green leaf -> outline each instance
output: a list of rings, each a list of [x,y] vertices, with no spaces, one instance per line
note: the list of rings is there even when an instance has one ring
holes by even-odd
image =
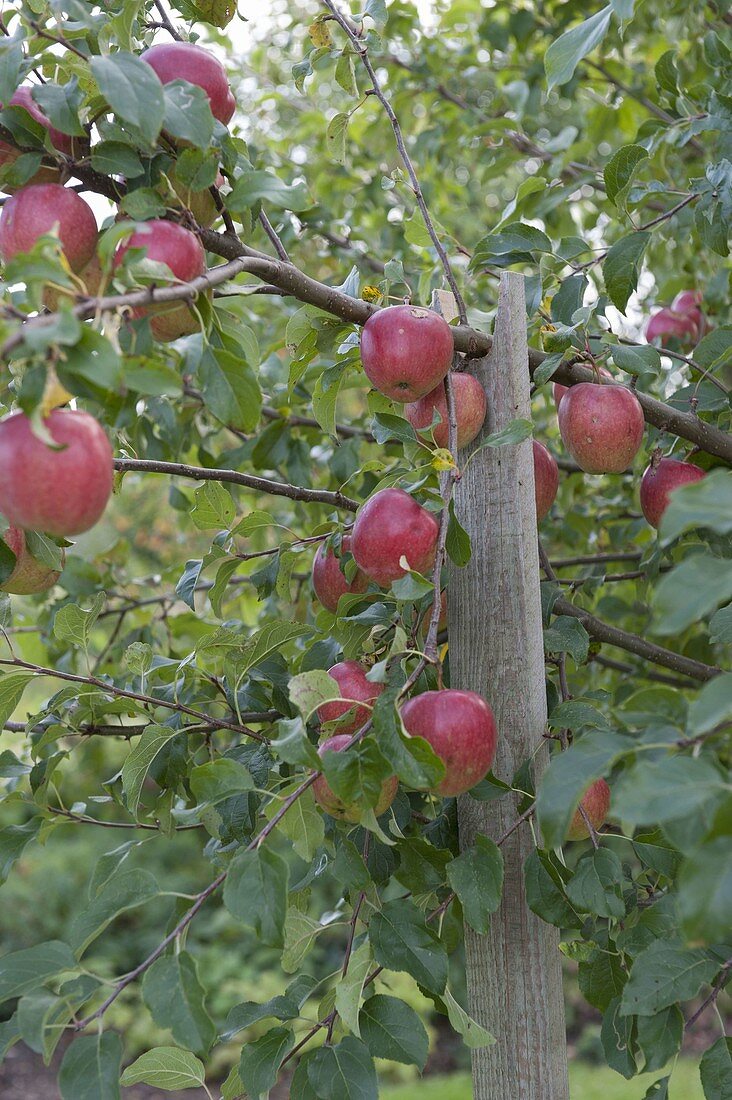
[[[191,789],[198,802],[214,805],[233,795],[252,790],[255,784],[251,772],[242,764],[230,758],[219,757],[204,764],[194,767],[190,774]]]
[[[579,667],[587,658],[589,647],[589,636],[584,626],[578,619],[568,616],[559,616],[554,619],[549,627],[544,630],[544,647],[547,653],[552,654],[568,653]]]
[[[262,395],[254,372],[245,359],[220,348],[205,349],[199,365],[199,374],[204,402],[214,416],[229,427],[252,433],[259,423],[262,403]]]
[[[615,816],[632,825],[654,825],[695,816],[706,806],[716,793],[725,791],[725,782],[717,769],[708,759],[677,755],[654,759],[641,759],[622,775],[613,792],[613,809]]]
[[[309,863],[313,860],[318,849],[323,842],[325,826],[323,816],[318,808],[311,788],[301,794],[278,825],[278,833],[290,840],[296,853],[304,860]],[[274,799],[266,807],[265,813],[269,820],[278,810],[281,804]],[[280,790],[280,796],[285,797],[294,792],[300,781],[296,781]]]
[[[694,700],[689,704],[688,731],[691,736],[707,733],[732,718],[732,673],[727,673],[718,676],[706,683]]]
[[[388,690],[381,694],[374,704],[372,715],[373,730],[381,751],[392,766],[394,772],[406,786],[416,789],[430,789],[436,786],[445,775],[445,763],[437,756],[431,746],[422,738],[408,736],[404,734],[395,709],[394,691]]]
[[[696,944],[709,944],[723,941],[729,936],[730,914],[732,910],[732,847],[729,836],[718,836],[707,841],[694,851],[682,865],[678,881],[678,908],[681,928],[687,941]]]
[[[135,127],[150,147],[154,144],[162,127],[165,115],[165,101],[163,87],[152,67],[133,54],[118,50],[113,54],[91,58],[89,64],[101,93],[117,116]]]
[[[227,1041],[232,1038],[240,1031],[264,1019],[273,1017],[282,1020],[295,1019],[309,996],[317,985],[317,980],[309,975],[301,975],[289,984],[284,994],[278,995],[263,1003],[247,1002],[234,1006],[228,1014],[225,1027],[221,1037],[222,1041]]]
[[[114,875],[77,915],[71,925],[69,938],[76,954],[80,957],[92,941],[120,914],[143,904],[160,894],[160,889],[154,877],[149,871],[141,869],[131,869]]]
[[[180,731],[167,726],[148,724],[133,748],[129,752],[121,771],[122,784],[128,808],[133,815],[137,814],[143,785],[149,770],[158,755],[172,738],[179,735]]]
[[[567,898],[563,882],[558,870],[546,852],[537,849],[529,854],[524,865],[524,871],[527,902],[530,909],[544,920],[558,927],[576,927],[582,922]]]
[[[28,843],[36,838],[41,827],[42,821],[41,817],[36,817],[22,825],[11,825],[0,829],[0,885],[5,881],[13,866],[20,857]]]
[[[612,347],[612,361],[622,370],[630,374],[638,376],[651,373],[658,374],[661,368],[662,363],[660,354],[654,346],[628,346],[619,344]]]
[[[32,99],[38,104],[53,126],[66,134],[85,137],[86,133],[79,119],[79,113],[83,100],[83,94],[79,88],[78,79],[74,76],[64,84],[48,83],[33,86]]]
[[[258,1039],[245,1045],[242,1049],[239,1066],[239,1075],[245,1090],[254,1098],[269,1094],[269,1090],[273,1088],[277,1080],[280,1065],[282,1060],[295,1044],[292,1029],[280,1027],[271,1029]]]
[[[407,972],[420,984],[432,992],[440,994],[444,991],[447,979],[447,958],[444,947],[435,933],[425,922],[424,914],[410,901],[405,899],[386,902],[381,910],[374,913],[370,922],[370,937],[376,961],[388,969]]]
[[[175,955],[164,956],[156,960],[144,976],[142,984],[142,997],[155,1022],[162,1028],[169,1028],[175,1040],[182,1045],[200,1053],[207,1052],[216,1037],[216,1029],[204,1006],[205,992],[199,981],[196,963],[189,953],[182,951]]]
[[[224,903],[233,916],[250,929],[268,946],[283,947],[283,931],[286,912],[289,875],[288,865],[280,856],[266,847],[259,847],[251,851],[238,853],[230,865],[224,888]]]
[[[205,1070],[202,1062],[190,1052],[173,1046],[159,1046],[143,1054],[127,1067],[122,1075],[121,1084],[127,1086],[143,1083],[167,1091],[183,1090],[202,1087],[205,1080]]]
[[[12,716],[20,703],[25,687],[34,675],[30,673],[5,673],[0,676],[0,730]]]
[[[206,148],[210,143],[214,132],[215,120],[212,114],[208,94],[200,87],[183,79],[166,83],[163,90],[165,103],[164,128],[166,132],[199,148]]]
[[[322,1100],[378,1100],[378,1088],[375,1066],[366,1046],[354,1037],[348,1036],[335,1046],[322,1047],[309,1057],[307,1063],[307,1075],[315,1096]]]
[[[494,1044],[496,1040],[492,1035],[472,1018],[455,999],[447,987],[442,996],[447,1012],[448,1018],[453,1028],[462,1038],[466,1046],[470,1049],[481,1049]]]
[[[446,550],[451,560],[459,567],[463,567],[469,562],[472,552],[470,537],[458,520],[455,514],[454,502],[451,498],[449,505],[449,516],[446,540]]]
[[[334,439],[337,437],[336,424],[336,411],[337,401],[343,376],[342,371],[334,381],[323,373],[318,377],[313,391],[311,404],[313,415],[323,430]]]
[[[94,145],[91,152],[91,165],[94,170],[104,174],[120,174],[130,179],[134,179],[143,174],[144,170],[140,158],[134,149],[120,141],[103,141]]]
[[[461,902],[465,919],[478,933],[487,934],[490,924],[490,914],[496,911],[500,903],[503,881],[503,858],[500,850],[490,838],[478,834],[474,846],[466,850],[447,865],[447,875],[449,883]]]
[[[648,152],[643,146],[633,144],[619,148],[605,166],[603,174],[608,198],[624,211],[626,198],[635,174],[641,162],[648,158]]]
[[[608,1065],[627,1079],[632,1078],[638,1071],[635,1054],[637,1025],[635,1017],[622,1016],[620,1012],[620,998],[614,998],[604,1014],[601,1031],[601,1041]]]
[[[110,1030],[101,1034],[82,1036],[74,1040],[65,1052],[58,1076],[58,1085],[62,1100],[120,1100],[119,1084],[122,1055],[122,1041],[119,1035]]]
[[[414,1064],[422,1071],[426,1062],[429,1044],[427,1033],[417,1013],[405,1002],[393,997],[377,994],[368,999],[361,1009],[359,1021],[361,1038],[368,1048],[372,1056],[406,1064]]]
[[[571,79],[579,62],[596,48],[603,39],[608,29],[612,12],[612,6],[608,5],[587,20],[565,32],[548,47],[544,58],[545,69],[549,90],[556,86],[561,86]]]
[[[732,1037],[722,1037],[706,1051],[701,1060],[700,1067],[700,1075],[706,1100],[728,1100],[732,1092]]]
[[[382,444],[391,440],[398,440],[405,443],[414,443],[417,439],[416,432],[410,423],[401,417],[390,413],[380,412],[374,415],[372,422],[372,431],[377,443]]]
[[[77,1012],[99,988],[100,984],[96,979],[88,975],[82,975],[77,979],[64,983],[58,995],[42,988],[29,991],[20,999],[17,1009],[17,1020],[22,1039],[30,1048],[43,1056],[45,1064],[49,1063],[58,1044],[64,1036],[66,1027]]]
[[[293,973],[299,969],[303,961],[314,945],[316,937],[322,932],[325,926],[312,918],[295,906],[291,906],[287,911],[284,927],[284,948],[280,962],[283,970],[287,973]]]
[[[272,654],[280,650],[289,642],[313,633],[312,628],[300,624],[283,621],[272,621],[252,635],[231,661],[239,684],[249,671]]]
[[[360,1038],[359,1009],[365,981],[372,967],[372,956],[370,944],[367,940],[359,946],[351,955],[346,975],[340,978],[335,989],[335,1007],[343,1022],[355,1036]]]
[[[221,483],[214,481],[207,481],[194,491],[194,506],[189,514],[195,526],[200,530],[215,528],[219,530],[229,528],[236,513],[235,505],[230,494]]]
[[[601,1012],[605,1012],[612,1000],[621,994],[626,980],[626,975],[618,955],[613,953],[610,949],[604,950],[597,949],[591,951],[588,959],[580,961],[578,967],[578,982],[580,990],[587,1001]]]
[[[75,604],[68,604],[59,609],[55,616],[53,629],[55,637],[72,645],[80,647],[86,652],[88,648],[90,633],[99,616],[105,604],[105,593],[99,592],[94,598],[88,611]]]
[[[290,186],[273,174],[265,170],[257,170],[244,173],[237,179],[231,194],[227,198],[227,206],[233,213],[251,208],[261,201],[272,207],[286,209],[296,212],[304,210],[310,203],[306,185],[301,183]]]
[[[639,1016],[637,1037],[639,1046],[645,1057],[644,1073],[662,1069],[679,1051],[684,1033],[684,1018],[677,1005],[673,1005],[652,1016]]]
[[[622,895],[623,872],[621,862],[615,853],[607,848],[601,847],[582,857],[566,889],[567,895],[574,906],[578,909],[602,917],[621,919],[625,914],[625,906]]]
[[[717,611],[712,617],[709,624],[710,636],[710,641],[714,643],[725,644],[732,642],[732,604],[729,605]]]
[[[682,486],[674,491],[664,512],[659,530],[659,537],[662,544],[667,545],[689,529],[706,528],[722,535],[732,532],[732,471],[721,469],[712,470],[704,479]]]
[[[630,297],[637,287],[641,261],[650,238],[650,233],[643,231],[636,231],[616,242],[609,250],[603,265],[603,272],[606,289],[612,302],[620,312],[624,312]]]
[[[678,942],[664,940],[656,940],[636,957],[623,993],[620,1010],[622,1015],[651,1016],[676,1002],[689,1000],[695,997],[703,985],[712,981],[720,968],[720,961],[702,949],[687,949]]]
[[[732,560],[717,558],[706,552],[692,554],[662,577],[655,587],[653,601],[655,611],[654,626],[656,633],[663,635],[676,634],[697,622],[721,603],[728,601],[732,595]]]
[[[336,81],[343,89],[348,94],[355,98],[359,93],[355,72],[354,59],[354,55],[349,52],[343,52],[336,63],[335,76]]]
[[[310,671],[298,674],[290,679],[288,689],[290,700],[300,712],[306,721],[322,703],[340,698],[340,689],[337,683],[325,670],[315,669]]]
[[[337,164],[344,165],[346,161],[346,139],[350,118],[350,113],[338,113],[329,121],[326,131],[326,138],[327,148],[330,156]]]
[[[62,941],[48,941],[30,948],[6,954],[0,958],[0,1003],[19,996],[28,990],[34,989],[56,975],[65,971],[75,971],[77,967],[76,959],[70,947]]]

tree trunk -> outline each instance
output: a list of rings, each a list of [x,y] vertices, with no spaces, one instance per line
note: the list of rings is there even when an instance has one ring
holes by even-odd
[[[466,568],[452,568],[449,582],[450,686],[478,691],[494,709],[499,735],[495,774],[509,783],[522,762],[533,756],[535,775],[546,766],[547,746],[541,742],[546,720],[546,705],[532,446],[528,439],[521,444],[481,450],[466,467],[467,451],[460,456],[463,473],[456,492],[456,514],[471,538],[472,556]],[[506,866],[503,900],[485,937],[465,928],[470,1013],[497,1038],[495,1045],[473,1053],[474,1100],[569,1100],[562,981],[557,929],[544,923],[526,907],[522,865],[533,847],[532,826],[526,822],[501,846]],[[478,362],[476,371],[488,393],[488,414],[482,438],[517,418],[530,418],[529,374],[523,277],[514,273],[502,273],[494,344],[488,357]],[[516,821],[518,796],[508,795],[498,801],[478,803],[466,795],[459,801],[460,844],[469,849],[478,833],[497,838]]]

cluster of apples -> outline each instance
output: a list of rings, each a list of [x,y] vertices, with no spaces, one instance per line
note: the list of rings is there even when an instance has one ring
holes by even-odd
[[[86,412],[56,408],[44,419],[44,433],[34,431],[30,418],[19,412],[0,420],[0,510],[11,525],[2,536],[16,557],[15,569],[0,589],[19,595],[47,591],[60,576],[31,555],[23,531],[33,529],[63,540],[86,531],[100,519],[112,491],[113,467],[111,446],[100,424]],[[5,264],[30,251],[43,235],[55,234],[66,262],[90,295],[98,294],[104,278],[97,253],[98,229],[92,209],[76,191],[60,184],[60,169],[42,167],[25,186],[13,190],[0,215],[0,257]],[[164,83],[183,78],[205,89],[214,116],[227,125],[236,107],[224,68],[212,54],[197,45],[176,42],[152,47],[141,55]],[[205,252],[197,235],[174,221],[155,219],[140,224],[116,250],[112,265],[117,269],[130,249],[143,250],[146,259],[166,265],[175,281],[188,283],[206,271]],[[197,330],[198,320],[187,304],[173,303],[137,309],[135,316],[148,315],[154,338],[165,343]],[[55,129],[33,99],[31,85],[19,87],[8,105],[24,111],[47,130],[52,147],[68,158],[74,156],[78,140]],[[6,142],[0,142],[0,166],[16,159],[21,153]],[[44,298],[52,309],[58,304],[58,293],[48,289]],[[53,446],[43,441],[42,434],[53,441]]]

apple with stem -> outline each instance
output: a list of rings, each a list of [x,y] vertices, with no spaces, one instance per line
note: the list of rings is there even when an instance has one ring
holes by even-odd
[[[388,488],[379,491],[362,505],[358,512],[351,535],[351,551],[361,571],[379,586],[386,587],[407,573],[401,562],[405,558],[411,569],[423,574],[429,571],[434,562],[440,526],[434,516],[402,489]]]
[[[487,408],[486,393],[481,383],[475,376],[462,372],[451,372],[451,378],[457,426],[457,448],[461,449],[468,445],[479,433],[485,419]],[[416,431],[428,432],[432,424],[436,411],[442,420],[432,429],[435,445],[446,449],[449,445],[449,424],[446,395],[444,382],[440,382],[435,388],[417,401],[406,404],[404,410],[405,416]]]
[[[698,481],[706,476],[705,471],[695,464],[668,457],[662,457],[658,449],[653,455],[650,463],[642,475],[640,486],[640,499],[641,509],[646,520],[652,527],[658,528],[671,496],[680,486]]]
[[[380,309],[369,317],[361,333],[361,359],[364,371],[374,387],[392,400],[408,403],[415,402],[429,393],[444,379],[451,366],[454,348],[451,328],[437,312],[411,305],[401,305]]]
[[[425,692],[407,701],[401,708],[401,719],[407,734],[424,738],[445,765],[445,775],[434,791],[443,796],[455,796],[467,791],[483,779],[493,763],[497,741],[497,732],[493,713],[487,702],[476,692],[454,689]]]
[[[553,397],[557,411],[563,397],[572,387],[556,382],[553,385]],[[599,377],[609,382],[613,382],[614,378],[611,372],[603,367],[599,367]],[[590,364],[582,364],[586,366],[590,366]]]
[[[623,386],[592,383],[581,383],[571,387],[562,399],[558,411],[560,433],[566,448],[583,471],[590,473],[605,473],[622,472],[628,468],[640,448],[644,431],[644,417],[642,408],[635,394]]]
[[[23,413],[14,413],[0,421],[0,509],[11,525],[63,537],[77,535],[91,528],[101,517],[112,491],[113,481],[113,456],[109,441],[100,424],[87,412],[65,409],[54,409],[43,422],[43,428],[52,441],[50,445],[34,433],[30,419]]]
[[[594,829],[599,830],[605,822],[610,806],[610,789],[605,779],[598,779],[590,785],[581,798],[580,803]],[[586,823],[578,807],[572,818],[567,833],[567,840],[574,841],[586,839],[590,834]]]
[[[153,219],[140,225],[116,251],[113,262],[115,267],[119,266],[130,249],[142,249],[147,260],[166,265],[171,273],[173,282],[187,283],[204,274],[206,269],[205,252],[197,236],[179,224],[165,220]],[[149,316],[151,330],[157,341],[168,342],[199,330],[199,319],[187,303],[172,302],[148,307],[142,307],[135,311],[135,316]]]
[[[314,558],[312,572],[312,587],[319,602],[328,610],[335,613],[341,596],[347,593],[363,593],[368,586],[368,578],[358,569],[350,582],[347,579],[342,568],[344,561],[343,557],[337,557],[332,547],[321,543]],[[344,536],[340,543],[343,555],[351,552],[351,536]]]
[[[28,548],[24,531],[17,527],[11,526],[2,534],[2,539],[16,557],[16,564],[10,576],[0,584],[0,591],[21,595],[39,594],[54,586],[62,570],[53,569],[34,557]],[[65,559],[65,552],[61,550],[61,568]]]
[[[316,712],[322,723],[338,721],[340,733],[352,734],[369,720],[373,704],[384,690],[384,685],[369,681],[366,676],[366,669],[357,661],[350,660],[340,662],[328,669],[328,675],[337,683],[340,698],[322,704]],[[340,721],[345,715],[351,715],[344,721]]]
[[[57,234],[61,249],[70,267],[78,274],[89,262],[95,253],[97,244],[97,224],[91,208],[75,191],[55,183],[30,184],[18,190],[6,200],[0,215],[0,255],[6,263],[18,255],[30,251],[43,235]]]
[[[234,113],[236,105],[224,66],[214,54],[200,46],[189,42],[167,42],[150,47],[140,55],[141,59],[151,66],[164,85],[177,80],[183,80],[202,88],[208,96],[212,114],[225,125],[229,123]]]
[[[324,775],[320,774],[313,783],[313,794],[319,805],[332,817],[352,823],[358,823],[361,819],[364,809],[357,803],[344,803],[331,789]],[[396,795],[398,787],[398,777],[392,776],[383,782],[379,799],[372,810],[377,818],[386,811],[392,803]],[[321,758],[327,751],[342,752],[351,740],[350,734],[338,734],[326,740],[319,746],[318,751]]]

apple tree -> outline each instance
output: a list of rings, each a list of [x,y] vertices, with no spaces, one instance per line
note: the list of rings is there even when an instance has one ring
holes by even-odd
[[[665,1071],[645,1095],[664,1097],[685,1032],[717,999],[732,974],[732,800],[728,767],[732,704],[732,510],[728,237],[732,210],[731,16],[724,0],[668,0],[662,24],[649,2],[456,2],[276,3],[239,12],[226,0],[31,0],[5,5],[0,22],[0,234],[4,419],[0,420],[2,877],[22,873],[24,853],[84,829],[120,832],[93,867],[64,934],[0,956],[1,1050],[21,1041],[50,1061],[60,1044],[60,1096],[114,1099],[123,1085],[205,1089],[210,1097],[261,1097],[287,1079],[291,1097],[366,1100],[378,1096],[377,1058],[424,1068],[429,1040],[413,998],[445,1017],[472,1050],[475,1097],[568,1098],[560,960],[576,970],[582,995],[601,1015],[604,1056],[620,1075]],[[260,952],[279,979],[277,996],[212,1008],[215,979],[199,965],[199,939],[228,927],[240,963]],[[134,948],[119,974],[98,965],[95,946],[144,908],[163,914],[154,945]],[[175,847],[195,837],[209,872],[195,895],[147,852]],[[732,1090],[731,1044],[723,1035],[701,1057],[701,1079],[708,1100]],[[129,1000],[168,1039],[136,1056],[126,1049],[117,1012]],[[142,570],[135,540],[164,530],[163,567]],[[213,1082],[223,1049],[233,1068],[221,1087]]]

